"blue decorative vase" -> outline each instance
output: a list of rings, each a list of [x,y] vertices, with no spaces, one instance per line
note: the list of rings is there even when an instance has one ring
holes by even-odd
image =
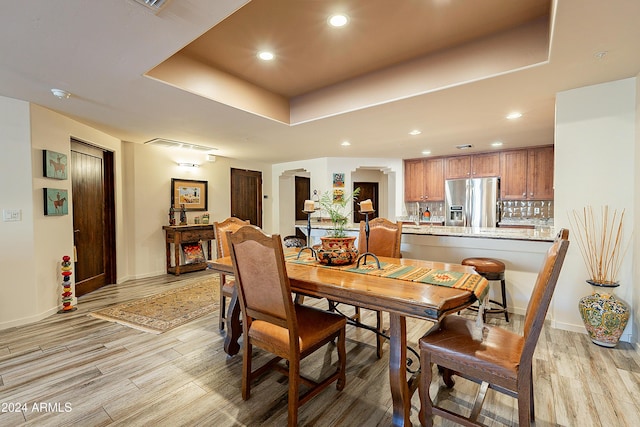
[[[626,326],[630,316],[628,305],[623,301],[619,299],[610,291],[614,288],[620,285],[618,283],[608,284],[602,284],[587,280],[587,283],[593,286],[593,294],[581,298],[579,302],[579,309],[581,316],[592,342],[598,345],[606,347],[615,347],[619,340]]]

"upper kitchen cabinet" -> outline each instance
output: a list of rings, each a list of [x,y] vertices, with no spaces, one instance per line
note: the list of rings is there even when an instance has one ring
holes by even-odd
[[[445,158],[445,179],[469,178],[490,177],[500,176],[500,153],[495,152],[493,153],[487,153],[471,155],[457,156]]]
[[[500,154],[501,180],[501,197],[505,200],[550,200],[554,198],[553,189],[554,159],[553,146],[546,146],[517,150],[505,151]]]
[[[405,177],[404,181],[405,189],[405,202],[444,201],[444,162],[442,158],[435,158],[433,159],[419,159],[405,160]]]

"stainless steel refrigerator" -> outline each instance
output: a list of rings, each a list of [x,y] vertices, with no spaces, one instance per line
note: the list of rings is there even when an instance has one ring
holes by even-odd
[[[499,195],[499,178],[495,177],[487,178],[455,179],[445,181],[445,225],[452,226],[485,227],[496,227],[499,219],[499,207],[498,203]]]

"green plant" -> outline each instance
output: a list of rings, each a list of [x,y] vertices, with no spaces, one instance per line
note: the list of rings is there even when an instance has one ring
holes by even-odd
[[[349,221],[349,217],[352,212],[352,201],[356,201],[361,189],[359,187],[349,194],[345,194],[337,200],[334,200],[333,193],[328,191],[323,193],[319,201],[320,207],[328,214],[333,225],[332,229],[327,234],[331,237],[346,237],[345,227]]]

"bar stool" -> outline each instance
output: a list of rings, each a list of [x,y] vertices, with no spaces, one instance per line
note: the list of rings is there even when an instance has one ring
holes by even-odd
[[[475,267],[476,272],[485,278],[489,281],[500,281],[501,285],[502,303],[494,300],[489,300],[489,303],[498,306],[493,308],[489,307],[485,308],[483,315],[485,321],[486,319],[486,314],[504,313],[506,321],[509,322],[506,297],[505,270],[505,264],[498,260],[490,258],[476,257],[464,259],[461,263],[463,265]],[[478,311],[477,307],[471,306],[470,309]]]

